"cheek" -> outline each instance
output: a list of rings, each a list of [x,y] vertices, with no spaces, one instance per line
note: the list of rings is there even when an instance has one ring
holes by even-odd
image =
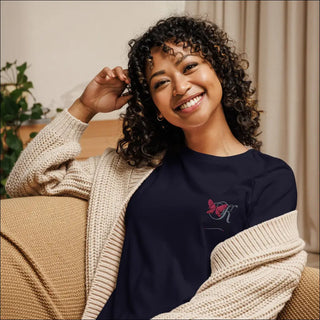
[[[218,87],[219,85],[221,86],[220,82],[217,76],[210,70],[206,72],[204,72],[200,75],[201,79],[201,81],[211,84],[213,86]]]
[[[165,90],[162,90],[161,92],[154,94],[151,95],[153,101],[156,106],[159,110],[163,108],[164,106],[168,106],[169,101],[170,103],[170,98],[168,94],[168,93],[165,92]]]
[[[208,84],[208,90],[218,97],[222,98],[222,87],[221,83],[217,77],[209,74],[205,74],[207,75],[203,75],[203,81]]]
[[[223,93],[222,86],[220,82],[221,81],[217,81],[214,86],[215,86],[215,91],[216,89],[217,94],[221,100]]]

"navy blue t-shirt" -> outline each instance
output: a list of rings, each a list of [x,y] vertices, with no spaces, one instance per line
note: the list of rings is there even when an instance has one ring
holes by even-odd
[[[180,155],[166,155],[162,165],[154,170],[133,195],[128,204],[125,221],[126,232],[116,288],[97,319],[149,319],[163,312],[167,312],[191,299],[201,285],[210,275],[210,253],[217,244],[254,225],[296,209],[297,196],[296,185],[293,171],[284,161],[252,149],[235,156],[221,157],[200,153],[187,148]]]

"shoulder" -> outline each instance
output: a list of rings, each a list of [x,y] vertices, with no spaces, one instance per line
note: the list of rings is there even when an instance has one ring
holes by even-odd
[[[118,154],[115,148],[110,147],[105,150],[101,159],[102,165],[103,167],[108,169],[112,171],[116,174],[122,175],[127,174],[132,174],[132,172],[146,172],[154,170],[154,168],[149,166],[145,166],[137,167],[130,165],[128,163],[125,159]]]
[[[250,212],[248,215],[248,222],[250,226],[260,223],[296,209],[297,201],[297,188],[294,173],[292,169],[284,160],[270,155],[259,152],[255,152],[255,157],[257,158],[258,168],[255,173],[252,183],[252,191],[250,200],[251,206]]]
[[[115,148],[109,147],[110,148],[106,148],[101,158],[101,160],[105,166],[110,167],[114,169],[118,169],[120,168],[125,169],[125,168],[129,169],[130,167],[132,170],[132,166],[131,166],[117,153]]]
[[[258,151],[253,154],[256,159],[256,163],[255,170],[252,181],[252,191],[253,189],[252,199],[253,203],[259,201],[263,198],[267,201],[276,200],[282,198],[286,198],[290,196],[290,203],[294,203],[297,196],[297,190],[295,176],[292,169],[284,160]]]
[[[296,193],[296,182],[294,172],[287,162],[282,159],[255,150],[253,157],[255,157],[255,163],[253,177],[253,191],[256,195],[267,192],[270,196],[272,195],[285,193],[292,189],[292,193]]]
[[[287,162],[280,158],[255,150],[254,151],[253,155],[255,162],[255,177],[257,178],[263,176],[273,176],[277,181],[279,178],[283,178],[294,179],[294,174],[293,170]]]

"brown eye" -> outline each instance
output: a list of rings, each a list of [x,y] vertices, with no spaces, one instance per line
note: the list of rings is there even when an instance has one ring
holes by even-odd
[[[168,81],[169,80],[162,80],[158,82],[154,85],[154,89],[156,89],[160,87],[162,85]]]
[[[198,63],[193,63],[189,64],[185,67],[183,71],[184,73],[189,71],[198,65]]]

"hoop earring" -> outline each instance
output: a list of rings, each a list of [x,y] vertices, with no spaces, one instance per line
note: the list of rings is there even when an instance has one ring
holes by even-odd
[[[160,122],[164,120],[163,116],[161,117],[160,118],[158,114],[157,116],[157,120]]]

